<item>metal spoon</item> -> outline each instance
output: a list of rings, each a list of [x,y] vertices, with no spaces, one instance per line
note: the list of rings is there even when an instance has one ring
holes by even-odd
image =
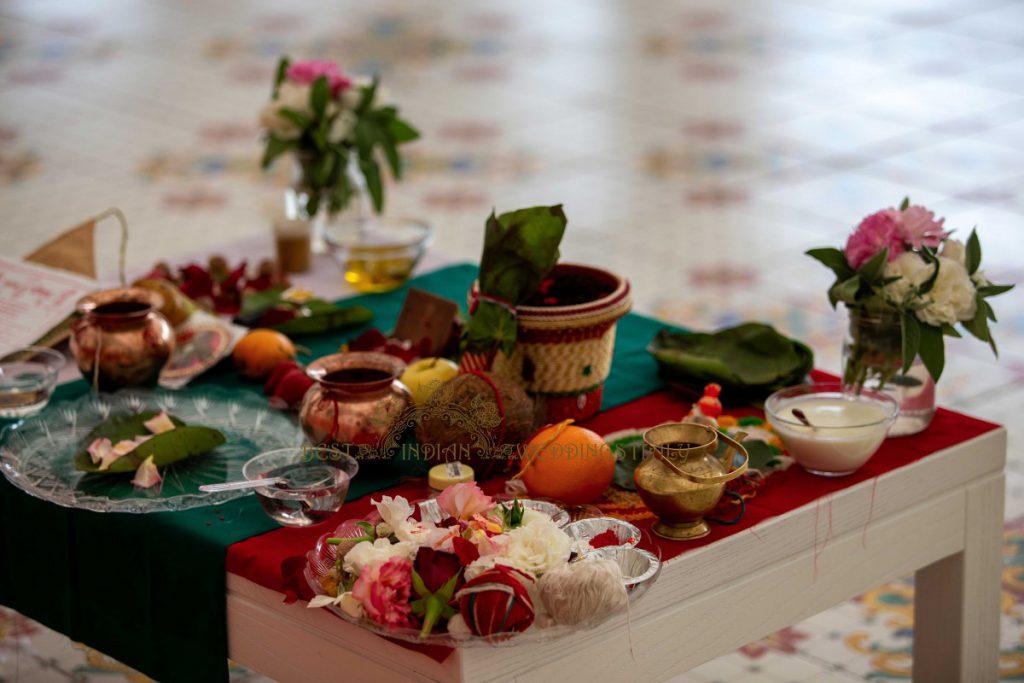
[[[249,489],[275,485],[289,481],[288,477],[271,477],[252,480],[243,480],[230,482],[200,485],[199,491],[213,493]]]

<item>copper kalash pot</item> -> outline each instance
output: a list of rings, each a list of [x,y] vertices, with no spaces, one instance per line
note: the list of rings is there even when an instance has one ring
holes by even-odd
[[[112,391],[126,387],[150,387],[156,385],[161,371],[173,351],[175,336],[169,323],[158,311],[163,303],[162,297],[156,292],[140,288],[119,288],[101,291],[85,297],[78,302],[77,309],[83,316],[72,324],[70,347],[79,369],[85,378],[99,391]]]
[[[411,403],[411,393],[398,379],[406,368],[405,361],[390,355],[371,352],[346,352],[325,356],[311,363],[307,369],[307,375],[317,383],[305,393],[298,417],[305,435],[313,445],[325,445],[339,447],[357,458],[377,458],[380,454],[375,451],[384,447],[389,436],[395,436],[392,429]]]
[[[633,473],[637,491],[644,503],[660,520],[653,525],[653,531],[660,536],[674,540],[690,540],[706,536],[711,531],[703,518],[715,508],[722,496],[727,482],[747,472],[749,455],[740,442],[746,434],[739,434],[735,440],[708,425],[692,422],[662,424],[648,430],[643,435],[647,457]],[[742,454],[743,463],[733,468],[736,453]],[[724,446],[719,456],[720,440]]]

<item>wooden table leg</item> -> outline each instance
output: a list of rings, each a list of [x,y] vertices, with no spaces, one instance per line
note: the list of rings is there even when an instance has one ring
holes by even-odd
[[[913,680],[922,683],[942,683],[946,682],[981,683],[997,681],[1000,626],[1003,512],[1005,487],[1004,477],[1001,473],[965,489],[965,549],[919,570],[915,577],[915,597],[913,651]]]

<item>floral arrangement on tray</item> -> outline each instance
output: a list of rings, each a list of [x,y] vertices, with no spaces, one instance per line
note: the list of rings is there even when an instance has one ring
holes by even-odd
[[[369,82],[358,82],[343,73],[337,63],[321,60],[292,62],[285,56],[278,63],[271,98],[260,113],[260,123],[265,132],[265,148],[261,164],[266,169],[280,156],[290,152],[294,153],[302,174],[297,186],[307,195],[305,213],[312,218],[323,206],[331,215],[340,212],[362,188],[355,186],[364,182],[376,213],[383,211],[384,191],[379,157],[383,156],[393,176],[398,179],[403,171],[398,147],[419,138],[419,132],[399,116],[396,106],[378,104],[379,83],[376,78]],[[358,168],[359,174],[349,172],[350,161]]]
[[[330,607],[340,615],[384,635],[415,641],[446,644],[507,643],[527,631],[545,635],[591,626],[620,611],[655,577],[661,563],[650,553],[633,547],[639,540],[639,531],[625,523],[602,525],[599,520],[583,520],[561,528],[568,515],[552,504],[535,501],[497,501],[470,482],[449,486],[438,498],[414,505],[402,497],[385,496],[373,503],[379,516],[344,522],[334,533],[323,536],[307,557],[306,578],[317,595],[308,603],[311,608]],[[585,521],[590,532],[579,529]]]
[[[827,293],[833,306],[842,301],[851,312],[851,341],[844,373],[844,384],[861,388],[867,380],[876,380],[881,387],[901,373],[906,373],[919,356],[932,379],[938,380],[945,364],[944,336],[961,337],[957,325],[997,350],[988,324],[997,320],[987,298],[1009,291],[1014,286],[991,283],[981,269],[981,245],[975,229],[965,242],[954,238],[932,211],[905,198],[899,208],[888,208],[865,217],[849,237],[844,249],[820,248],[806,252],[834,272],[836,280]],[[858,324],[863,318],[893,319],[898,335],[880,335],[864,331],[869,327]]]

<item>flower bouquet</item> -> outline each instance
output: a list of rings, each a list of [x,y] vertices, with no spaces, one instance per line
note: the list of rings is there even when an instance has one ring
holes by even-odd
[[[621,610],[652,583],[661,567],[657,557],[626,542],[621,545],[610,533],[591,539],[577,533],[570,535],[534,501],[497,501],[483,493],[474,483],[451,485],[435,500],[424,501],[415,506],[402,497],[384,496],[374,503],[378,515],[343,523],[333,534],[325,534],[307,557],[306,578],[316,595],[309,603],[310,608],[329,607],[344,618],[383,635],[410,641],[446,645],[507,644],[551,636],[593,626]]]
[[[260,124],[264,131],[265,148],[260,165],[265,169],[286,152],[294,154],[296,165],[287,207],[290,218],[311,219],[325,210],[330,217],[347,208],[355,197],[359,202],[355,208],[363,218],[365,197],[368,193],[374,212],[380,213],[385,203],[380,156],[384,159],[394,178],[401,178],[402,168],[399,146],[417,139],[419,132],[400,117],[396,106],[378,104],[379,83],[376,78],[369,82],[359,82],[345,75],[336,63],[320,60],[294,62],[284,56],[278,63],[270,101],[260,110]]]
[[[953,238],[933,212],[904,200],[899,208],[885,209],[864,218],[848,239],[844,249],[828,248],[812,249],[806,253],[833,271],[837,279],[827,293],[833,306],[842,301],[850,312],[849,336],[844,347],[843,383],[858,390],[865,386],[892,392],[900,403],[901,417],[891,434],[910,434],[925,428],[934,412],[934,383],[941,376],[945,363],[944,336],[961,337],[957,325],[997,350],[988,324],[997,320],[987,298],[1009,291],[1013,286],[990,283],[981,269],[981,245],[975,230],[965,242]]]

